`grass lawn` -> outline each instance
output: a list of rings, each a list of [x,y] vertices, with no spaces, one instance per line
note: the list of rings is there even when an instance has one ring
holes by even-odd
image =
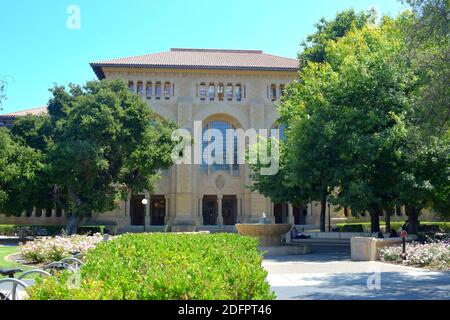
[[[31,267],[22,265],[14,262],[8,261],[5,258],[10,255],[17,252],[19,247],[17,246],[1,246],[0,244],[0,268],[20,268],[24,270],[28,270],[32,268]],[[0,275],[0,279],[5,277]]]

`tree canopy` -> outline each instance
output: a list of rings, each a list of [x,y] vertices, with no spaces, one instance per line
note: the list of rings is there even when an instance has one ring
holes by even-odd
[[[333,21],[320,20],[317,32],[308,38],[299,57],[301,62],[299,80],[288,86],[280,108],[281,120],[287,127],[285,145],[282,149],[282,170],[274,177],[255,176],[254,188],[277,201],[315,200],[322,202],[321,219],[321,231],[325,229],[325,205],[327,200],[342,207],[350,207],[354,214],[367,212],[371,214],[373,232],[379,232],[379,217],[384,211],[388,215],[395,207],[404,205],[411,222],[410,231],[417,232],[417,217],[421,209],[430,207],[443,214],[448,214],[449,192],[449,133],[446,117],[449,111],[448,102],[447,68],[442,57],[447,56],[448,35],[439,26],[445,6],[442,1],[409,1],[416,8],[414,13],[403,13],[396,20],[384,17],[378,25],[369,13],[356,14],[352,11],[340,12]],[[421,33],[413,34],[412,27],[421,29],[422,34],[432,29],[435,40],[428,39],[416,49],[410,46]],[[432,65],[431,69],[426,67],[425,61]],[[420,17],[427,19],[419,23]]]
[[[128,194],[141,192],[145,190],[152,191],[161,169],[168,168],[172,163],[170,154],[173,146],[171,135],[175,125],[157,117],[140,97],[131,93],[123,81],[88,81],[85,86],[70,85],[68,89],[56,85],[51,91],[53,95],[49,102],[49,116],[29,116],[18,120],[12,130],[13,138],[43,156],[43,170],[40,176],[40,197],[29,196],[30,201],[37,202],[44,198],[64,209],[75,227],[84,216],[88,217],[94,212],[106,212],[116,208],[120,199],[124,199]],[[30,186],[21,191],[31,194]]]

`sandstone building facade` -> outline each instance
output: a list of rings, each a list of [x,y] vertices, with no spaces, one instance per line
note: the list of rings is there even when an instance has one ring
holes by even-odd
[[[166,52],[95,62],[90,64],[99,79],[122,79],[127,82],[131,91],[141,96],[159,116],[175,121],[181,127],[192,131],[194,121],[202,121],[204,128],[223,130],[228,128],[255,129],[271,129],[277,126],[278,113],[277,107],[286,85],[298,77],[298,60],[266,54],[261,51],[247,50],[172,49]],[[250,191],[247,186],[251,184],[248,165],[178,165],[164,171],[153,195],[146,192],[125,201],[115,211],[96,215],[88,222],[112,225],[119,231],[162,230],[166,228],[173,230],[206,230],[233,231],[235,223],[257,221],[264,212],[271,221],[278,223],[294,223],[298,225],[318,225],[320,206],[314,203],[304,208],[298,208],[288,204],[277,204],[258,193]],[[65,222],[64,212],[36,207],[32,212],[23,213],[22,217],[7,217],[0,215],[0,223],[61,224]],[[15,117],[25,113],[5,115],[4,119],[9,121]],[[32,111],[33,113],[45,112],[41,109]],[[143,205],[143,199],[148,199],[147,204]]]

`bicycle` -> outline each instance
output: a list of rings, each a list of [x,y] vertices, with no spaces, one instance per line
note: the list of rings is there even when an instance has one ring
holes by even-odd
[[[19,277],[15,278],[15,275],[18,273],[23,272],[23,269],[17,268],[11,268],[7,269],[3,267],[0,271],[0,275],[9,277],[6,279],[0,279],[0,285],[5,284],[11,285],[12,288],[11,291],[0,291],[0,300],[18,300],[18,292],[17,290],[19,286],[25,291],[30,285],[25,280],[31,275],[37,274],[37,275],[49,277],[51,274],[41,269],[33,269],[22,273]],[[34,277],[32,280],[34,281]]]

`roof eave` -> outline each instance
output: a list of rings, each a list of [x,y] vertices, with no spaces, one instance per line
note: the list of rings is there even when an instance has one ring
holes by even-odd
[[[225,70],[248,71],[263,71],[286,72],[297,72],[299,67],[252,67],[238,66],[234,67],[226,66],[205,66],[183,65],[160,65],[138,64],[125,64],[103,63],[90,63],[91,66],[99,79],[101,80],[105,78],[105,75],[103,69],[104,67],[117,68],[136,68],[159,69],[171,69],[206,70]]]

